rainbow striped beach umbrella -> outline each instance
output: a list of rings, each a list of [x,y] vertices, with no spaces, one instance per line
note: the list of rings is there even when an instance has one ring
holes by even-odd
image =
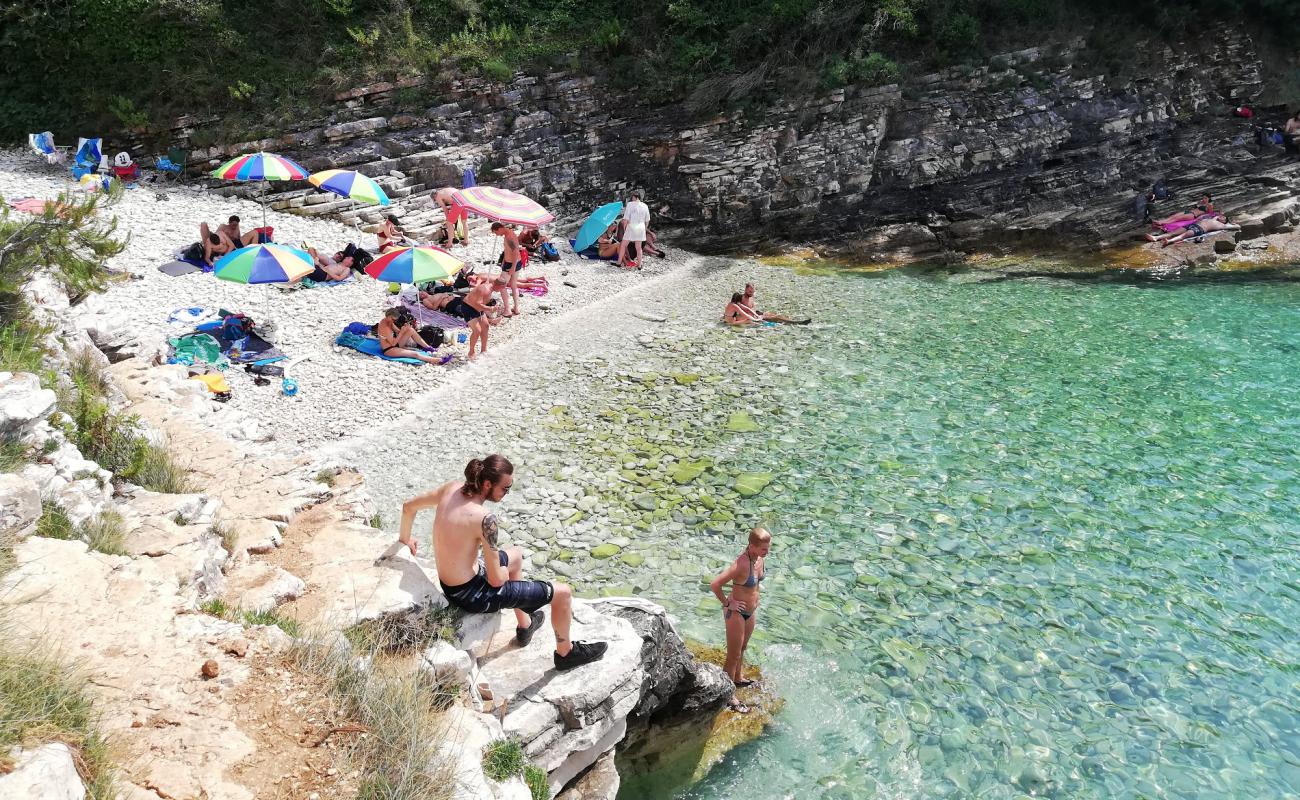
[[[308,179],[314,185],[321,189],[354,201],[382,206],[390,204],[390,200],[380,185],[372,179],[356,171],[332,169],[312,174]]]
[[[454,203],[474,213],[499,222],[535,227],[554,221],[554,215],[533,200],[512,191],[488,186],[475,186],[455,191]]]
[[[273,153],[258,152],[235,157],[212,171],[211,175],[217,179],[242,181],[305,180],[308,174],[304,168],[291,160]]]
[[[214,265],[214,275],[219,279],[248,284],[290,282],[311,274],[314,269],[314,263],[311,255],[303,250],[275,244],[259,244],[240,248],[220,258]]]
[[[432,246],[419,246],[392,250],[376,259],[366,266],[365,272],[375,279],[392,283],[422,283],[450,278],[464,267],[464,263],[445,250]]]
[[[262,181],[262,189],[259,199],[263,208],[263,227],[266,223],[265,190],[267,181],[303,180],[307,178],[307,171],[294,161],[272,153],[259,152],[235,157],[211,172],[212,177],[224,180],[247,181]]]

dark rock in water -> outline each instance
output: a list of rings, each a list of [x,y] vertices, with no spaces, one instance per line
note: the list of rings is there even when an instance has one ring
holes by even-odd
[[[660,606],[634,598],[608,598],[592,605],[601,612],[627,620],[643,640],[641,655],[646,676],[639,701],[632,713],[632,717],[643,718],[663,714],[694,714],[715,710],[729,698],[733,689],[731,681],[719,667],[698,661],[691,654],[669,620],[666,611]]]

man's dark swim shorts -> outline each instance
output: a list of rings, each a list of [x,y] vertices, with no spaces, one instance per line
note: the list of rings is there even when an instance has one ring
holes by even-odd
[[[522,610],[531,613],[550,603],[553,597],[553,587],[551,583],[537,580],[519,581],[509,580],[499,587],[492,587],[486,577],[485,567],[480,563],[478,573],[469,581],[455,587],[440,582],[442,590],[451,604],[471,613],[492,613],[506,608]],[[508,567],[509,555],[503,550],[498,550],[501,567]]]

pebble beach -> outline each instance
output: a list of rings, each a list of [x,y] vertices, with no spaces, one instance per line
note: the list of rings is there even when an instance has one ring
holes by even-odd
[[[393,421],[412,399],[456,379],[457,374],[498,369],[504,350],[522,345],[540,356],[546,343],[545,329],[561,317],[670,272],[687,262],[686,254],[669,249],[667,259],[645,258],[642,271],[623,270],[605,262],[578,259],[561,240],[579,221],[551,226],[562,259],[554,263],[533,259],[523,277],[546,276],[550,291],[543,297],[521,295],[521,314],[491,328],[488,354],[479,363],[466,363],[464,343],[441,350],[455,355],[446,366],[415,366],[367,357],[333,344],[336,336],[351,321],[375,323],[396,300],[386,284],[359,274],[342,284],[288,290],[274,286],[230,283],[199,272],[173,278],[158,271],[178,250],[197,240],[200,222],[214,226],[237,214],[246,230],[261,223],[262,207],[253,201],[221,195],[196,185],[141,184],[101,211],[101,216],[116,218],[119,232],[130,235],[127,247],[105,265],[118,275],[108,292],[85,299],[77,318],[101,330],[129,328],[163,350],[166,337],[188,332],[186,327],[167,324],[172,311],[187,308],[223,309],[247,313],[287,357],[288,373],[299,385],[297,396],[282,395],[277,381],[260,387],[240,368],[225,370],[233,394],[221,416],[230,420],[226,431],[239,439],[273,442],[276,449],[313,447]],[[24,150],[0,151],[0,195],[8,202],[32,197],[52,199],[74,187],[65,169],[48,168]],[[375,235],[331,220],[266,211],[278,243],[299,247],[304,241],[326,253],[339,250],[350,241],[377,254]],[[470,245],[454,248],[453,253],[482,274],[495,274],[501,243],[483,220],[473,220]]]

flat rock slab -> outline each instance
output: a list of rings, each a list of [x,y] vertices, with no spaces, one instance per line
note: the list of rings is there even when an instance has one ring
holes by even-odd
[[[644,675],[640,662],[641,638],[627,621],[600,613],[583,601],[574,600],[573,640],[606,641],[610,647],[602,660],[567,672],[555,671],[553,661],[555,638],[549,622],[537,632],[529,646],[521,649],[514,642],[514,624],[504,625],[480,662],[480,680],[487,681],[495,698],[508,703],[502,726],[507,734],[520,740],[532,761],[552,775],[552,785],[565,783],[596,760],[622,736],[628,715],[637,704]]]
[[[14,762],[14,769],[7,774],[0,775],[0,798],[38,798],[42,800],[83,800],[86,794],[84,786],[77,771],[71,750],[63,742],[55,742],[29,750],[14,748],[10,754]]]
[[[435,571],[429,562],[411,556],[405,547],[393,548],[391,537],[360,524],[329,519],[312,532],[290,532],[285,536],[301,543],[302,563],[311,565],[302,573],[308,588],[307,596],[295,606],[295,613],[302,621],[319,622],[340,629],[361,622],[409,612],[423,607],[442,607],[447,605],[438,585]]]
[[[265,612],[273,610],[285,602],[296,599],[305,592],[305,584],[303,580],[281,568],[263,563],[253,563],[242,566],[227,575],[225,597],[227,604],[246,611]]]
[[[244,660],[226,652],[220,643],[239,636],[250,639],[250,654],[270,649],[262,636],[244,632],[239,626],[200,613],[186,613],[187,599],[173,570],[161,558],[109,556],[88,550],[83,542],[31,537],[14,547],[16,567],[0,581],[0,610],[10,623],[7,633],[19,643],[58,643],[60,651],[74,656],[91,679],[104,732],[117,744],[116,760],[129,798],[131,786],[162,797],[207,797],[211,800],[252,800],[256,792],[228,780],[225,772],[252,752],[253,741],[241,731],[235,718],[237,710],[223,699],[224,692],[247,679],[250,671]],[[199,669],[207,659],[218,663],[220,678],[205,681]]]

